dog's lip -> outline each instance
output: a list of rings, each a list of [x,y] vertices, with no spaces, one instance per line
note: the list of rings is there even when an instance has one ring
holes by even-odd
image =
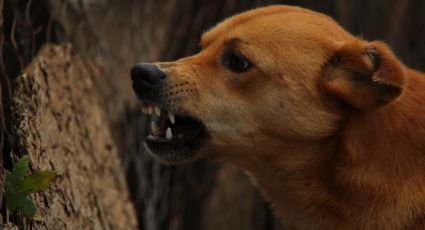
[[[170,142],[174,140],[172,139],[170,140],[165,138],[159,137],[154,136],[153,134],[150,134],[144,139],[149,140],[161,142]]]

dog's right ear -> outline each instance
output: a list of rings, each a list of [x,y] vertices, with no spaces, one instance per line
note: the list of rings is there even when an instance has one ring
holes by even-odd
[[[323,83],[326,93],[336,96],[340,100],[353,107],[360,110],[368,110],[380,107],[389,103],[395,99],[401,94],[404,83],[404,67],[397,59],[386,45],[380,42],[367,42],[358,39],[344,43],[336,51],[328,62],[323,68]]]

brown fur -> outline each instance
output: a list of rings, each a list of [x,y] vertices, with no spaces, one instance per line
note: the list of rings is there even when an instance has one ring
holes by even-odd
[[[350,35],[329,17],[306,9],[284,6],[271,6],[250,11],[230,18],[204,34],[201,41],[202,51],[196,55],[172,62],[156,63],[169,75],[170,83],[163,96],[166,100],[165,106],[186,113],[201,120],[207,127],[210,138],[200,151],[200,156],[229,161],[252,174],[284,225],[291,229],[424,229],[425,193],[425,75],[403,66],[383,42],[368,42]],[[240,52],[253,63],[253,68],[238,75],[226,69],[221,62],[222,54],[230,48]]]

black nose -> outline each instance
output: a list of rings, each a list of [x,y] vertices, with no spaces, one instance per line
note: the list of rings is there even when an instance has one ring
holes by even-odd
[[[132,87],[136,94],[139,99],[146,102],[157,103],[161,103],[161,91],[165,83],[167,76],[164,72],[154,65],[141,63],[133,66],[131,70]]]
[[[155,86],[159,84],[160,82],[166,78],[166,74],[162,71],[157,67],[157,66],[149,64],[141,63],[133,66],[131,70],[131,77],[134,83],[143,83],[147,85],[148,86]]]

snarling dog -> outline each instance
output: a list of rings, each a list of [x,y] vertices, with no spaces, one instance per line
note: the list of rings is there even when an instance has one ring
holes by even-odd
[[[135,65],[132,69],[133,88],[142,103],[142,110],[153,115],[152,132],[144,141],[151,154],[163,163],[173,164],[200,157],[206,157],[231,162],[251,174],[287,229],[425,229],[425,75],[404,66],[383,42],[362,40],[347,32],[328,16],[302,8],[285,6],[270,6],[249,11],[230,18],[203,34],[200,42],[202,49],[198,54],[175,61]]]

